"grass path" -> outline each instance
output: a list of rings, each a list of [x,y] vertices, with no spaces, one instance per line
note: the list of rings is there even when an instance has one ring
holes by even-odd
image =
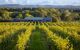
[[[30,39],[29,43],[28,44],[29,47],[25,49],[28,50],[48,50],[47,46],[46,35],[44,35],[44,32],[37,28],[35,28],[37,29],[33,31],[31,36]]]

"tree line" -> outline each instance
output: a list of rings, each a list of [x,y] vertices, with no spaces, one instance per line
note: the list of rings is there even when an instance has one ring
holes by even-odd
[[[51,17],[53,20],[53,22],[62,21],[80,21],[80,11],[71,9],[65,9],[51,8],[0,8],[0,20],[10,20],[14,18],[25,19],[23,18],[30,17]]]

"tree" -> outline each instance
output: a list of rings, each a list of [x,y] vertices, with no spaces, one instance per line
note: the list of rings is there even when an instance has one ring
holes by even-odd
[[[71,21],[72,19],[72,14],[69,10],[65,10],[61,16],[61,19],[65,21]]]
[[[22,13],[19,12],[17,17],[15,18],[19,18],[22,19],[23,17]]]
[[[2,16],[3,20],[7,20],[11,19],[10,14],[10,12],[6,11],[5,9],[2,13]]]
[[[51,8],[53,9],[49,9],[48,16],[52,17],[53,22],[57,22],[61,20],[60,15],[61,17],[61,14],[59,10],[57,9]]]
[[[28,17],[33,17],[31,13],[31,11],[27,10],[25,14],[25,17],[23,18]]]

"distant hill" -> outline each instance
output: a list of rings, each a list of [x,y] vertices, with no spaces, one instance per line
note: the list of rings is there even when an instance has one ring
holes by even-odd
[[[66,8],[71,9],[80,9],[80,6],[76,6],[68,5],[25,5],[13,4],[3,4],[5,5],[0,5],[0,8],[7,8],[5,7],[10,8],[40,8],[38,7],[47,8],[65,8],[68,9]]]
[[[22,6],[23,5],[15,4],[2,4],[4,5],[0,5],[0,8],[21,8]]]

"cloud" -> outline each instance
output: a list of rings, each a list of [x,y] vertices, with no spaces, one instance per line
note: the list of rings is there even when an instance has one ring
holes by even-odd
[[[9,2],[9,0],[5,0],[5,2]]]
[[[80,5],[80,0],[26,0],[28,1],[27,5],[28,4],[32,5],[30,4],[34,5],[32,4],[37,5],[35,4],[40,5],[48,5],[46,4],[51,5]]]
[[[8,2],[15,4],[17,3],[17,0],[8,0]]]
[[[18,1],[16,0],[11,0],[12,3],[16,3]]]
[[[80,0],[0,0],[0,4],[21,4],[34,5],[80,5]]]
[[[7,4],[16,4],[17,2],[17,0],[5,0],[3,1]]]

